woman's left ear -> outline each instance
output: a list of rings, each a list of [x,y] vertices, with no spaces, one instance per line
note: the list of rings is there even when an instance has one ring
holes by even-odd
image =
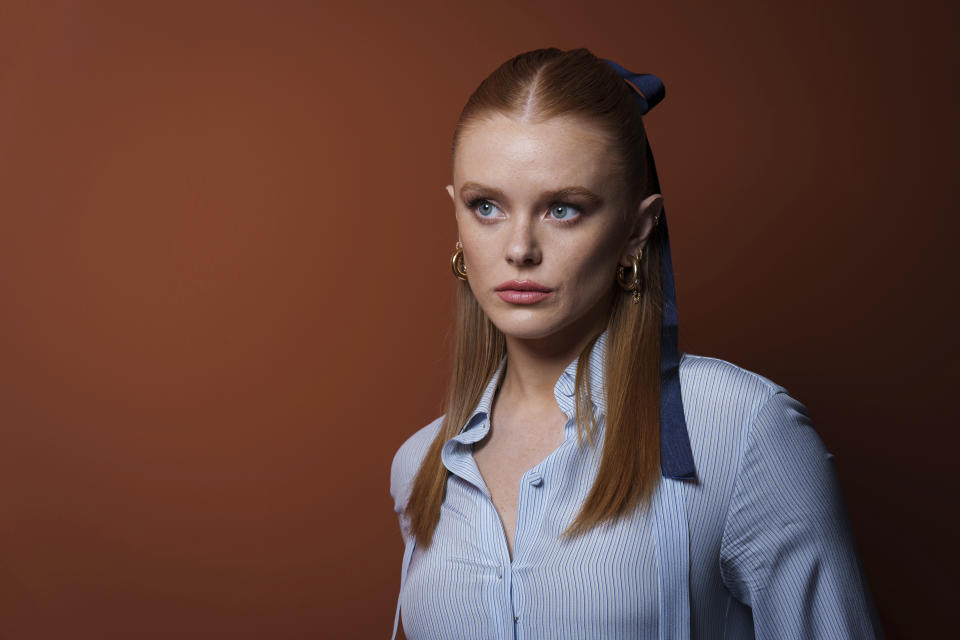
[[[656,193],[648,196],[640,203],[636,210],[632,212],[633,227],[625,249],[627,255],[635,255],[644,248],[658,221],[663,209],[663,194]],[[625,266],[629,266],[629,261],[625,263],[621,262]]]

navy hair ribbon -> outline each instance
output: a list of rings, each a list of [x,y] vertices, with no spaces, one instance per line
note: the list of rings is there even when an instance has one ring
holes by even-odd
[[[696,480],[696,472],[684,414],[679,375],[678,320],[674,278],[665,210],[660,215],[659,223],[662,227],[663,247],[661,258],[661,273],[663,293],[660,376],[660,404],[661,472],[664,477],[682,480]],[[603,60],[616,71],[618,75],[636,88],[634,94],[644,115],[665,97],[665,88],[661,80],[654,75],[631,72],[613,61]],[[652,151],[648,140],[647,147],[647,157],[653,177],[655,192],[661,192]]]

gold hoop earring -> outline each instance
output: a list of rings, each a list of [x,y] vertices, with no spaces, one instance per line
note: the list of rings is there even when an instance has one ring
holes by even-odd
[[[460,241],[457,241],[455,251],[452,256],[451,265],[453,273],[459,280],[466,281],[467,279],[467,270],[464,262],[462,245]]]
[[[640,273],[639,263],[644,252],[640,249],[636,256],[630,255],[631,263],[629,277],[627,275],[627,267],[622,266],[618,266],[616,274],[617,282],[623,290],[633,292],[634,303],[638,304],[641,300]]]

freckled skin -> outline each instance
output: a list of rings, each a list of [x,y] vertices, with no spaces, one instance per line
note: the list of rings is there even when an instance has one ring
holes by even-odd
[[[519,339],[542,339],[582,324],[575,333],[584,333],[604,323],[617,264],[630,265],[629,256],[644,246],[662,198],[658,193],[647,198],[636,211],[626,211],[622,203],[624,190],[620,177],[609,169],[614,164],[605,137],[591,124],[579,118],[558,117],[537,123],[527,122],[497,114],[464,131],[454,161],[454,184],[446,187],[454,202],[469,284],[483,311],[505,335]],[[582,186],[604,198],[599,208],[585,209],[576,223],[564,225],[551,214],[551,202],[543,202],[542,193],[570,186]],[[496,285],[509,280],[533,280],[555,290],[552,296],[536,305],[520,306],[504,302],[494,292]],[[502,190],[504,199],[485,196],[495,207],[483,206],[482,213],[492,214],[488,220],[467,207],[463,199],[484,193],[460,195],[459,190],[466,181]],[[576,207],[587,202],[583,198],[572,197],[565,200]],[[572,209],[563,209],[568,220],[577,216]]]

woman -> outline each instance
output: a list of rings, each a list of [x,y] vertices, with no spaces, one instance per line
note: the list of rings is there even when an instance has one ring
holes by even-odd
[[[453,139],[453,199],[459,235],[452,263],[458,282],[453,371],[444,415],[408,438],[391,465],[391,489],[406,545],[397,613],[409,638],[874,638],[881,633],[857,556],[831,461],[802,406],[773,381],[719,359],[678,353],[676,307],[663,201],[641,116],[663,98],[663,86],[654,76],[634,74],[587,51],[547,49],[525,53],[503,64],[478,87],[463,110]]]

